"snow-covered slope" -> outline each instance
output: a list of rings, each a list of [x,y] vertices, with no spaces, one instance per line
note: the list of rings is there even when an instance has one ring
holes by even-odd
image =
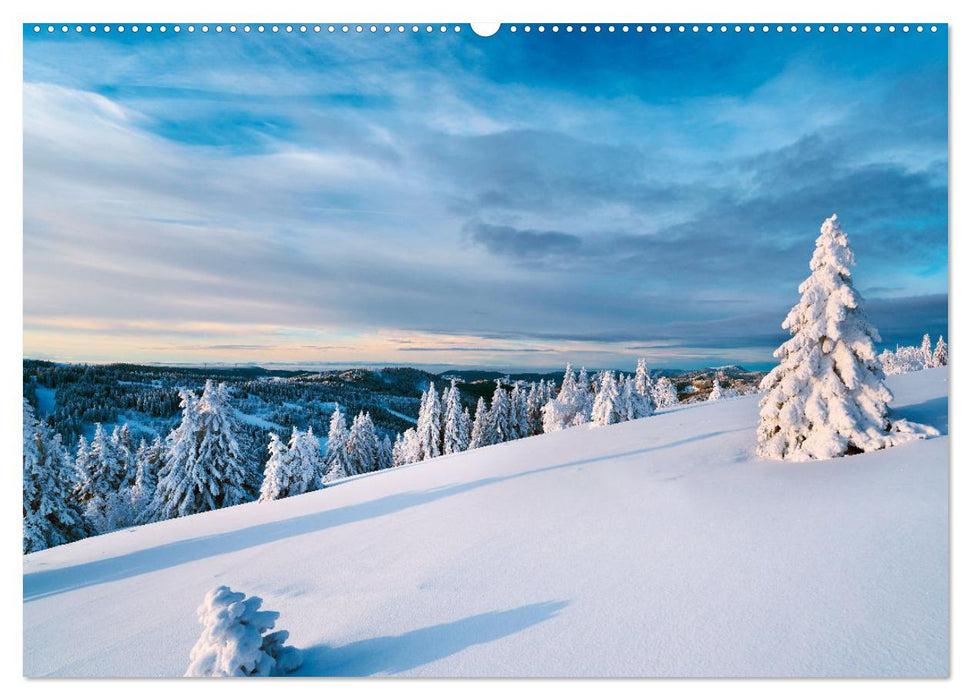
[[[940,676],[948,674],[948,440],[947,436],[841,460],[791,464],[753,458],[758,398],[751,396],[673,409],[648,419],[602,428],[586,426],[349,480],[319,492],[271,503],[247,505],[101,536],[24,557],[24,668],[27,675],[181,676],[201,629],[194,613],[207,591],[220,583],[263,599],[305,654],[304,675],[559,676],[780,676]],[[890,378],[896,412],[947,431],[947,370],[938,369]]]

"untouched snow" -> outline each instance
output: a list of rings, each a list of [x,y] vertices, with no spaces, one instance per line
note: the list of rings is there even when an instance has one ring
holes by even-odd
[[[757,395],[674,408],[647,419],[599,428],[586,426],[346,480],[321,491],[272,503],[251,504],[106,535],[24,557],[24,669],[26,675],[181,676],[201,630],[195,612],[209,590],[220,584],[263,598],[306,659],[297,675],[562,676],[946,676],[948,670],[948,437],[936,438],[850,458],[794,464],[754,458]],[[944,368],[890,378],[896,412],[947,430],[947,374]]]

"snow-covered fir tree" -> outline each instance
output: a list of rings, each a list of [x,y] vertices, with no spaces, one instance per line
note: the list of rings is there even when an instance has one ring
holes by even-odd
[[[196,613],[204,629],[190,653],[190,664],[184,676],[193,677],[281,676],[296,669],[302,662],[302,652],[291,646],[284,646],[290,634],[284,630],[268,633],[275,625],[280,613],[260,609],[263,600],[255,596],[250,598],[225,586],[219,586],[209,592]]]
[[[292,493],[301,493],[316,490],[319,486],[325,473],[325,469],[320,450],[320,442],[309,425],[305,431],[295,431],[295,437],[291,438],[289,448],[297,464],[294,468],[294,480],[291,489]]]
[[[477,405],[470,437],[469,449],[473,449],[492,444],[491,440],[492,434],[490,430],[489,411],[483,397],[478,398]]]
[[[929,334],[925,333],[922,339],[920,350],[920,354],[923,361],[923,367],[928,368],[933,367],[933,351],[931,339]]]
[[[587,393],[589,385],[585,369],[581,373],[583,387],[574,374],[572,367],[568,362],[559,392],[556,397],[549,400],[543,407],[543,432],[548,433],[558,431],[570,426],[586,422],[587,418],[586,413]]]
[[[30,405],[25,398],[23,405],[23,553],[26,554],[77,540],[89,534],[82,512],[71,492],[73,469],[67,454],[61,443],[61,436],[53,431],[42,421],[37,420]]]
[[[463,445],[463,451],[469,448],[471,441],[472,420],[470,416],[468,406],[462,408],[462,418],[459,424],[458,441],[460,445]]]
[[[392,468],[394,466],[394,461],[393,444],[387,434],[379,441],[378,460],[378,469],[380,470]]]
[[[342,412],[339,405],[336,405],[330,420],[328,438],[324,459],[326,472],[325,481],[333,481],[351,475],[347,450],[348,430],[345,416]]]
[[[621,417],[620,406],[620,392],[612,371],[604,371],[600,376],[597,393],[593,405],[591,414],[592,422],[599,427],[619,422],[625,419]]]
[[[394,466],[402,466],[420,461],[420,446],[416,430],[413,428],[409,428],[404,433],[399,435],[395,443],[393,457]]]
[[[491,432],[490,444],[498,444],[513,439],[511,412],[508,392],[502,386],[502,381],[497,379],[489,411],[487,431]]]
[[[294,426],[288,445],[284,445],[277,434],[271,432],[268,447],[269,457],[265,467],[259,500],[266,501],[289,497],[315,490],[321,482],[321,463],[319,442],[309,427],[307,431],[300,431]]]
[[[529,392],[527,396],[527,415],[529,435],[535,435],[540,434],[543,430],[543,407],[550,398],[546,396],[545,387],[545,382],[531,382]]]
[[[374,425],[369,413],[365,412],[360,412],[353,421],[347,438],[348,475],[356,475],[377,470],[379,444]]]
[[[618,410],[621,422],[637,419],[638,409],[636,405],[639,399],[635,390],[635,384],[634,379],[620,372],[617,381],[618,393],[619,397]]]
[[[259,501],[264,502],[281,498],[289,485],[289,452],[287,446],[275,432],[271,432],[268,447],[269,457],[266,463]]]
[[[91,452],[90,445],[83,435],[79,437],[74,464],[73,499],[84,508],[97,494],[93,474],[95,467],[91,458]]]
[[[528,397],[521,381],[517,381],[509,393],[510,439],[519,439],[531,435],[528,411]]]
[[[800,460],[832,458],[850,453],[877,450],[934,430],[903,421],[890,422],[888,407],[892,395],[883,382],[883,374],[874,351],[874,342],[879,342],[879,334],[864,316],[861,298],[853,286],[850,268],[856,262],[835,214],[823,223],[810,264],[811,274],[799,287],[801,298],[781,325],[792,336],[774,352],[780,363],[763,380],[757,452],[762,456],[778,459]]]
[[[160,437],[156,436],[150,446],[143,438],[136,453],[136,476],[131,492],[132,509],[135,516],[135,522],[140,523],[145,521],[149,506],[157,486],[158,474],[164,461],[165,451]]]
[[[84,504],[84,513],[89,531],[99,534],[106,533],[132,524],[134,520],[128,475],[130,456],[127,447],[122,441],[122,432],[117,425],[110,435],[99,422],[95,428],[95,434],[84,454],[79,456],[82,468],[78,471],[77,496],[79,502]]]
[[[585,367],[581,367],[576,384],[577,410],[571,422],[572,425],[579,425],[588,422],[592,419],[592,409],[595,398],[595,391],[591,384]]]
[[[948,363],[948,350],[947,343],[944,341],[943,336],[939,336],[939,337],[932,356],[932,366],[937,367],[946,366]]]
[[[468,448],[469,430],[465,422],[468,414],[464,413],[460,401],[459,392],[455,380],[452,380],[451,386],[446,390],[443,405],[443,433],[442,448],[443,454],[452,454],[461,452]]]
[[[722,390],[721,385],[719,380],[716,376],[713,380],[712,388],[706,401],[719,401],[722,397]]]
[[[423,393],[420,406],[416,429],[420,444],[422,460],[437,457],[441,454],[442,414],[440,401],[434,383],[430,383],[428,390]]]
[[[206,489],[212,496],[216,508],[236,505],[250,500],[251,496],[247,490],[246,462],[236,438],[239,431],[236,414],[230,403],[229,390],[226,384],[207,380],[199,404],[199,442],[196,463],[204,470],[198,473],[215,487]]]
[[[652,378],[645,358],[639,358],[633,381],[631,400],[633,408],[633,418],[637,419],[652,416],[657,406],[654,396],[655,384]]]
[[[675,385],[666,377],[662,376],[655,382],[652,393],[656,408],[664,408],[677,405],[678,401],[677,391]]]
[[[166,437],[166,453],[155,494],[149,507],[149,517],[154,520],[162,520],[239,504],[250,499],[247,490],[248,479],[235,435],[237,427],[235,413],[229,403],[227,386],[207,381],[202,398],[187,390],[181,390],[182,420]]]

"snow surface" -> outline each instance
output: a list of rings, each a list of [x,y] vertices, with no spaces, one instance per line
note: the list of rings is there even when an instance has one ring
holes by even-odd
[[[551,676],[944,676],[948,674],[948,490],[947,369],[941,368],[889,378],[897,415],[936,426],[945,435],[881,451],[828,461],[789,463],[754,458],[758,396],[676,407],[646,419],[596,428],[589,425],[341,481],[321,491],[269,503],[254,503],[114,533],[24,556],[24,671],[28,676],[181,676],[201,629],[195,613],[208,591],[221,584],[262,597],[305,658],[298,675]]]

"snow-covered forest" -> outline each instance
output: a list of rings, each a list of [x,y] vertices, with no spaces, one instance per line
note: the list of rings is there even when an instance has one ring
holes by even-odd
[[[369,410],[351,416],[335,401],[321,442],[312,425],[291,427],[289,433],[271,426],[263,443],[260,431],[232,403],[230,385],[207,379],[201,392],[179,388],[179,420],[163,435],[136,437],[128,423],[116,423],[110,430],[98,421],[89,440],[83,433],[73,451],[24,398],[25,479],[29,473],[37,485],[24,493],[25,552],[137,525],[212,510],[256,500],[273,500],[320,489],[332,481],[589,423],[600,426],[651,416],[656,410],[679,402],[675,384],[667,377],[653,375],[643,359],[631,375],[605,370],[591,376],[584,368],[576,372],[568,365],[559,385],[550,378],[527,383],[507,378],[494,380],[491,397],[480,396],[472,408],[454,376],[439,394],[433,379],[419,397],[415,425],[393,435],[377,427]],[[45,470],[59,474],[52,489],[40,483]],[[290,382],[279,380],[270,383],[278,393]],[[717,379],[711,398],[720,397]]]

